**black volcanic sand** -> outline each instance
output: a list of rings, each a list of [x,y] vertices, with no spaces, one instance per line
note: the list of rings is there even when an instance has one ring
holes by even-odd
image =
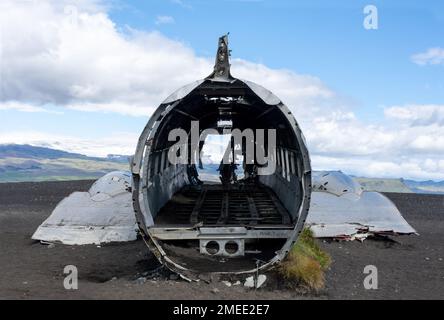
[[[73,191],[83,191],[89,188],[91,181],[73,181],[69,182],[55,182],[0,184],[0,298],[5,299],[212,299],[303,299],[309,298],[332,299],[444,299],[444,196],[408,194],[386,194],[398,207],[409,222],[419,232],[420,236],[404,236],[387,239],[368,239],[362,243],[356,241],[350,242],[322,241],[321,246],[332,255],[333,262],[326,278],[326,288],[317,294],[301,294],[301,290],[278,289],[272,283],[256,291],[237,286],[228,287],[219,281],[191,283],[177,280],[168,280],[164,277],[143,281],[137,280],[143,273],[156,267],[157,263],[141,240],[123,244],[113,244],[102,246],[66,246],[59,244],[48,246],[31,240],[31,236],[37,227],[51,212],[58,202]],[[67,265],[76,265],[79,271],[79,289],[67,291],[63,286],[63,268]],[[378,269],[378,290],[365,290],[363,285],[364,275],[363,270],[366,265],[375,265]]]

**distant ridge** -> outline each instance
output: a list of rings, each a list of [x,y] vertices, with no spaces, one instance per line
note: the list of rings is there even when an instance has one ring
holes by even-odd
[[[39,158],[51,159],[64,158],[88,159],[90,157],[80,154],[76,153],[72,153],[65,151],[44,147],[33,146],[29,145],[7,144],[5,145],[0,145],[0,158],[14,157],[17,158],[28,158],[26,159]]]
[[[425,181],[421,181],[407,180],[407,179],[402,181],[414,192],[419,193],[444,194],[444,181],[438,181],[438,182],[430,180]]]
[[[355,177],[359,183],[363,186],[366,191],[388,192],[411,193],[419,193],[440,194],[444,194],[444,181],[437,182],[429,180],[427,181],[417,181],[400,178],[399,179],[395,179]]]
[[[0,144],[0,182],[42,181],[57,180],[65,180],[96,179],[111,171],[118,170],[129,170],[129,155],[110,154],[105,157],[90,157],[85,155],[47,147],[15,144]],[[444,181],[417,181],[399,178],[400,179],[394,179],[355,177],[364,188],[368,191],[388,192],[444,194]],[[200,170],[202,174],[213,174],[217,179],[218,175],[217,169],[218,164],[205,164],[203,170]]]
[[[9,144],[0,145],[0,182],[44,181],[55,180],[65,180],[96,179],[111,171],[118,170],[129,170],[128,156],[120,155],[110,155],[105,158],[95,157],[91,157],[81,154],[64,151],[51,148],[27,145]]]
[[[367,191],[388,192],[413,193],[412,191],[408,186],[404,184],[402,179],[389,179],[371,178],[367,178],[359,177],[361,178],[356,178],[360,184],[365,188],[363,189]]]

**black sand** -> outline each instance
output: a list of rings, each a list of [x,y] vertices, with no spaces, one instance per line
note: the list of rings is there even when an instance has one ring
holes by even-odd
[[[96,246],[66,246],[58,244],[53,247],[42,245],[29,239],[37,227],[48,215],[59,201],[73,191],[88,189],[92,181],[58,182],[0,184],[0,299],[7,299],[160,299],[308,299],[316,298],[325,299],[444,299],[444,195],[386,194],[394,201],[409,223],[419,232],[420,236],[392,237],[394,241],[369,239],[363,242],[323,242],[322,247],[332,255],[333,263],[327,274],[326,288],[318,294],[302,295],[295,290],[265,288],[255,291],[247,290],[240,286],[228,287],[218,281],[210,282],[188,283],[184,281],[159,279],[137,280],[144,272],[155,267],[156,263],[142,241],[116,245]],[[74,291],[65,290],[63,286],[63,267],[70,264],[77,265],[79,272],[79,289]],[[364,277],[363,270],[366,265],[374,265],[378,268],[379,290],[365,290],[363,284]]]

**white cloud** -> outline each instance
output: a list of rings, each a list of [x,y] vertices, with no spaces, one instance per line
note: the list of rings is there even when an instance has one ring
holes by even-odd
[[[52,1],[43,0],[33,8],[32,2],[18,5],[10,0],[5,0],[5,7],[0,13],[4,32],[3,41],[4,47],[2,68],[3,84],[1,101],[24,100],[39,107],[48,103],[79,110],[118,112],[124,114],[147,115],[166,97],[178,88],[197,79],[207,76],[212,70],[213,58],[199,57],[185,44],[169,39],[157,32],[143,32],[131,29],[127,29],[125,34],[121,33],[106,14],[88,6],[77,6],[75,14],[61,5],[54,5]],[[334,95],[318,78],[306,75],[299,75],[287,70],[275,70],[259,64],[238,59],[233,62],[233,75],[256,81],[273,90],[286,102],[296,106],[301,113],[314,112]]]
[[[69,109],[81,111],[92,112],[117,113],[124,115],[146,117],[154,112],[155,108],[151,107],[141,104],[133,104],[129,105],[128,103],[116,101],[115,102],[111,101],[112,102],[96,103],[92,102],[74,103],[65,106]]]
[[[413,126],[426,126],[435,124],[440,126],[444,126],[444,104],[442,105],[417,105],[395,106],[385,109],[384,112],[387,117],[407,123]]]
[[[90,156],[104,157],[110,154],[115,154],[130,155],[134,154],[138,138],[138,133],[118,132],[112,133],[108,136],[94,139],[87,139],[70,136],[56,135],[35,131],[21,131],[19,132],[0,132],[0,144],[29,144],[29,145],[46,147],[63,150],[76,153],[84,154]]]
[[[319,78],[309,75],[301,75],[289,70],[281,69],[272,69],[264,65],[247,61],[242,59],[233,59],[232,63],[231,72],[235,77],[252,81],[257,83],[270,90],[280,98],[284,103],[290,107],[292,112],[296,115],[298,120],[312,119],[316,114],[330,112],[337,110],[344,110],[340,100],[336,93],[327,87]]]
[[[366,156],[379,155],[394,143],[395,137],[391,132],[380,126],[367,125],[356,119],[352,113],[335,113],[317,117],[312,120],[311,125],[305,132],[311,150],[317,153],[327,155],[327,154],[341,156]]]
[[[197,57],[192,49],[179,42],[171,40],[156,32],[140,32],[136,30],[127,29],[125,34],[121,33],[105,13],[77,5],[75,14],[52,1],[44,0],[37,2],[19,2],[4,0],[0,11],[3,33],[2,45],[3,49],[2,64],[2,101],[23,101],[38,106],[52,104],[64,107],[85,105],[85,109],[94,110],[92,106],[97,105],[99,111],[105,111],[106,104],[112,107],[107,111],[139,115],[147,108],[154,108],[170,93],[179,87],[198,78],[205,77],[211,68],[211,60]],[[116,110],[116,104],[123,107]]]
[[[23,112],[36,113],[40,112],[49,113],[56,113],[61,114],[62,112],[55,111],[47,109],[46,108],[28,104],[26,103],[15,101],[10,101],[4,102],[0,101],[0,110],[14,110]]]
[[[390,160],[386,160],[367,158],[358,158],[348,157],[340,158],[316,155],[312,155],[312,160],[316,165],[316,170],[341,170],[349,174],[357,176],[392,178],[398,178],[402,177],[412,179],[425,180],[429,179],[434,180],[443,180],[444,161],[438,159],[406,158],[399,162],[395,156]]]
[[[411,57],[411,60],[415,63],[419,65],[437,65],[441,64],[444,65],[444,48],[434,47],[436,48],[429,48],[426,52],[415,54]]]
[[[2,82],[1,86],[0,109],[12,109],[31,112],[45,112],[47,105],[92,112],[110,112],[136,116],[149,116],[161,101],[178,88],[212,73],[213,57],[199,57],[185,44],[168,38],[156,31],[147,32],[127,28],[123,33],[110,19],[101,1],[84,0],[76,2],[76,7],[65,7],[71,2],[42,0],[37,3],[2,0],[0,14],[3,31]],[[443,105],[416,105],[394,106],[385,109],[386,122],[370,125],[359,120],[343,98],[314,76],[298,74],[290,70],[276,69],[241,59],[233,59],[232,64],[232,75],[256,82],[271,90],[288,105],[300,124],[307,139],[314,169],[338,169],[358,175],[444,179],[443,163],[444,144]],[[101,139],[83,139],[65,136],[61,137],[39,132],[26,132],[16,133],[0,132],[0,143],[26,143],[53,146],[90,155],[105,155],[109,153],[129,154],[134,152],[139,133],[116,135]],[[429,54],[426,58],[416,57],[416,61],[432,61]]]
[[[155,20],[156,25],[167,24],[173,24],[175,23],[175,19],[171,16],[161,15],[156,17],[156,22]]]
[[[191,9],[192,8],[191,5],[186,2],[182,0],[171,0],[171,2],[180,6],[187,9]]]

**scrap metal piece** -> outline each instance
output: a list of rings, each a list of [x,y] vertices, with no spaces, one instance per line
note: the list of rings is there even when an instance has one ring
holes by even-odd
[[[416,234],[415,229],[410,226],[393,203],[381,193],[362,191],[362,187],[355,179],[340,172],[335,171],[329,172],[314,172],[314,179],[313,183],[316,189],[312,194],[312,198],[310,210],[306,223],[310,226],[316,237],[323,238],[327,237],[332,238],[347,239],[351,240],[357,238],[362,239],[372,234]]]
[[[273,214],[266,211],[271,207],[270,203],[258,205],[254,197],[254,206],[245,196],[241,199],[222,201],[225,206],[218,209],[213,204],[209,204],[205,213],[199,214],[199,219],[208,215],[217,227],[226,224],[248,225],[256,234],[257,240],[269,238],[271,233],[262,233],[255,229],[263,226],[265,220],[277,235],[290,232],[285,238],[284,244],[271,251],[275,255],[259,267],[265,269],[283,259],[289,251],[302,230],[309,207],[311,190],[311,168],[309,155],[304,138],[296,120],[286,106],[270,91],[252,82],[239,80],[231,76],[229,59],[228,36],[219,37],[218,48],[213,73],[205,79],[186,86],[179,90],[164,101],[153,114],[141,134],[131,166],[134,181],[133,194],[134,208],[139,226],[150,248],[160,260],[174,270],[195,269],[190,264],[186,266],[162,249],[163,244],[156,234],[156,219],[161,209],[183,188],[192,184],[187,164],[169,165],[159,165],[159,159],[164,159],[170,145],[168,141],[168,131],[177,128],[190,130],[190,115],[199,119],[200,131],[210,128],[222,129],[226,127],[243,129],[278,129],[279,150],[273,151],[279,154],[279,159],[286,159],[277,164],[279,170],[264,174],[263,167],[257,165],[258,173],[253,183],[273,189],[286,212],[283,219],[276,220]],[[176,235],[178,241],[184,235],[177,231],[177,234],[168,233],[168,238],[173,239]],[[252,266],[236,272],[250,272],[257,270]],[[192,216],[192,221],[196,222],[196,212]],[[276,157],[272,157],[269,161],[276,162]],[[267,116],[258,117],[266,112]],[[289,162],[292,158],[292,170]],[[204,204],[199,211],[204,211]],[[218,215],[216,221],[212,217]],[[162,238],[167,235],[163,231]],[[221,223],[217,224],[219,216]],[[174,112],[175,108],[181,112]],[[203,220],[204,225],[209,223]]]
[[[216,243],[219,248],[215,254],[242,259],[247,250],[251,259],[250,263],[235,271],[230,270],[230,260],[217,268],[216,273],[255,273],[272,267],[287,255],[303,228],[308,214],[308,222],[317,237],[356,238],[361,239],[370,233],[410,234],[416,232],[402,217],[394,205],[380,193],[363,192],[361,186],[354,179],[339,172],[323,172],[314,174],[313,191],[310,159],[303,134],[291,112],[273,93],[254,83],[233,78],[230,72],[228,40],[224,35],[219,42],[214,72],[208,78],[193,83],[178,90],[167,98],[154,112],[140,136],[135,154],[131,161],[131,176],[124,172],[113,172],[100,179],[85,193],[75,193],[63,200],[48,219],[38,229],[32,238],[47,241],[59,241],[69,244],[82,244],[132,240],[136,238],[135,220],[146,244],[161,263],[188,279],[195,279],[199,273],[196,269],[202,262],[200,255],[192,264],[184,263],[170,253],[167,243],[192,242],[195,246],[182,257],[192,252],[211,254],[211,245]],[[232,127],[275,128],[281,130],[277,136],[280,140],[271,157],[276,166],[276,171],[266,175],[256,174],[243,184],[223,186],[223,190],[199,183],[195,164],[172,164],[167,161],[169,147],[168,133],[175,128],[190,129],[190,120],[198,120],[204,123],[203,129]],[[175,198],[173,223],[156,223],[158,216]],[[264,263],[255,265],[255,252],[262,253],[264,243],[277,243]],[[174,196],[185,189],[190,193],[181,202]],[[179,217],[184,218],[183,224],[177,223]],[[257,247],[245,249],[253,244]]]
[[[230,70],[230,66],[229,57],[231,53],[228,47],[228,34],[219,38],[218,47],[215,62],[214,70],[212,74],[205,79],[216,81],[229,82],[235,80],[231,75]]]
[[[31,238],[37,240],[51,242],[59,242],[70,245],[99,244],[113,242],[131,241],[137,238],[137,227],[133,209],[131,203],[131,179],[128,172],[115,171],[108,174],[96,181],[92,186],[88,192],[75,192],[61,201],[46,220],[39,226]]]
[[[327,192],[335,195],[340,196],[347,194],[351,195],[351,197],[358,197],[363,193],[363,188],[358,181],[351,177],[345,174],[340,171],[315,171],[312,176],[313,182],[313,191]]]

